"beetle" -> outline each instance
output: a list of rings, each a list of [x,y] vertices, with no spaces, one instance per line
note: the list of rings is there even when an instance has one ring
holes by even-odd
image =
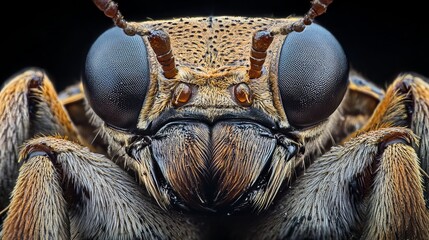
[[[12,76],[0,93],[0,203],[2,210],[2,239],[81,239],[354,239],[429,238],[429,213],[426,206],[428,198],[428,86],[426,77],[413,73],[403,73],[384,91],[351,70],[341,45],[329,31],[313,22],[314,18],[324,13],[332,0],[315,0],[305,16],[281,19],[234,17],[183,18],[159,21],[129,22],[124,19],[115,2],[107,0],[94,0],[96,6],[117,25],[109,29],[96,40],[88,54],[82,84],[75,85],[58,94],[43,70],[31,68]]]

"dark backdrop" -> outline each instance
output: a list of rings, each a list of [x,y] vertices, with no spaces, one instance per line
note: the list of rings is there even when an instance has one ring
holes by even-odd
[[[11,1],[9,8],[3,10],[2,25],[2,42],[0,52],[3,59],[0,66],[0,83],[16,72],[26,67],[33,66],[44,68],[48,73],[60,91],[66,85],[79,80],[82,64],[88,49],[97,36],[113,24],[93,4],[91,0],[80,0],[78,1],[28,1]],[[390,1],[377,1],[383,6],[372,6],[375,1],[365,0],[335,0],[325,15],[319,17],[318,21],[334,33],[343,46],[350,59],[352,66],[368,78],[384,86],[390,82],[401,72],[414,71],[429,77],[429,71],[427,57],[429,53],[429,45],[425,36],[429,28],[426,8],[419,5],[417,0],[410,0],[396,5]],[[294,13],[298,15],[305,13],[311,4],[307,0],[287,0],[281,1],[265,0],[247,1],[243,0],[215,1],[176,1],[172,3],[165,1],[126,1],[119,1],[121,11],[128,20],[158,19],[188,16],[229,15],[263,16],[268,17],[284,17]]]

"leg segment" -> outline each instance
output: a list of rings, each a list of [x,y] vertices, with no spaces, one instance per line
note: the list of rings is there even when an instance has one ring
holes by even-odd
[[[179,214],[172,211],[167,212],[161,209],[148,197],[144,195],[143,188],[136,183],[130,175],[102,155],[89,152],[87,148],[66,140],[53,137],[44,137],[28,141],[21,154],[24,163],[21,169],[17,184],[12,195],[12,199],[7,217],[4,222],[3,235],[6,239],[19,239],[23,238],[40,239],[103,239],[198,239],[198,231],[192,223]]]
[[[386,146],[380,146],[385,147],[384,152],[380,158],[379,166],[373,180],[373,187],[371,191],[368,203],[368,215],[367,224],[364,226],[362,239],[429,239],[429,213],[426,208],[423,196],[422,176],[417,155],[412,147],[404,144],[389,144],[399,140],[395,139]]]
[[[9,195],[15,183],[18,173],[18,165],[17,158],[20,147],[24,141],[38,134],[49,135],[59,134],[57,135],[67,136],[72,139],[78,139],[73,126],[62,106],[57,99],[56,93],[50,81],[42,71],[34,69],[29,69],[13,77],[3,88],[0,93],[0,212],[6,207],[9,201]]]
[[[405,89],[409,88],[409,97],[412,98],[412,105],[409,109],[412,113],[411,127],[420,139],[420,143],[419,146],[415,146],[416,150],[421,161],[421,168],[425,171],[424,182],[424,194],[426,202],[426,206],[429,207],[429,137],[429,87],[428,80],[422,77],[410,75],[409,74],[402,77],[404,78],[398,82],[402,83]]]
[[[428,116],[429,86],[420,76],[406,74],[397,78],[387,90],[385,96],[363,128],[350,136],[344,145],[335,147],[314,162],[306,171],[279,200],[279,204],[260,221],[252,237],[269,239],[278,237],[285,238],[348,239],[352,238],[375,239],[429,239],[429,212],[425,206],[424,191],[427,186],[422,185],[423,179],[427,178],[428,154],[429,143],[428,138]],[[280,229],[278,232],[267,229]],[[268,232],[275,232],[271,235],[264,234]]]
[[[374,179],[374,187],[369,203],[369,222],[366,226],[364,232],[365,239],[395,238],[399,236],[423,239],[429,239],[429,229],[428,210],[421,202],[423,194],[427,206],[429,191],[428,177],[429,169],[429,106],[429,86],[424,77],[413,74],[404,74],[399,76],[387,90],[386,97],[378,107],[369,122],[358,134],[375,129],[381,129],[385,127],[404,127],[411,128],[420,141],[413,144],[414,152],[401,146],[386,146],[380,165],[379,172]]]
[[[427,239],[429,235],[429,215],[425,207],[422,191],[421,178],[417,157],[412,146],[415,136],[409,129],[401,128],[386,128],[375,131],[368,132],[350,140],[342,146],[335,147],[314,162],[300,178],[284,194],[272,210],[258,220],[250,235],[249,239],[354,239],[364,237],[363,239],[389,239],[397,237],[401,239]]]
[[[420,160],[420,165],[425,173],[423,178],[424,186],[424,194],[427,206],[429,206],[429,120],[429,87],[428,80],[421,76],[413,74],[403,74],[396,79],[387,91],[385,99],[376,110],[369,122],[360,132],[365,132],[370,130],[384,127],[397,126],[408,127],[412,129],[415,134],[419,137],[420,143],[414,146]]]
[[[60,183],[61,176],[56,170],[49,157],[46,153],[32,149],[34,156],[29,159],[23,166],[13,194],[13,199],[8,210],[8,215],[4,224],[3,230],[5,239],[70,239],[70,223],[66,212],[67,204],[62,194],[62,189]]]

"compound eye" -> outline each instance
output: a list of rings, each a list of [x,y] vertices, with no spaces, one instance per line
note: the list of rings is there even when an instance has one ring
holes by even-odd
[[[307,127],[318,123],[328,118],[337,108],[341,102],[347,89],[349,65],[345,54],[339,43],[331,33],[316,23],[306,27],[303,32],[299,33],[295,32],[290,33],[285,39],[280,53],[278,69],[278,84],[281,100],[287,117],[290,124],[296,127]]]
[[[127,130],[136,129],[138,120],[150,81],[148,59],[146,47],[141,36],[129,36],[124,33],[122,29],[115,27],[103,33],[95,42],[90,49],[86,59],[83,81],[84,90],[89,103],[96,114],[108,125],[120,129]]]

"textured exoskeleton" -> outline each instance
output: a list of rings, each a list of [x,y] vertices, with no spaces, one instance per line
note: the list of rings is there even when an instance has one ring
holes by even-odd
[[[58,95],[46,73],[42,69],[28,68],[10,78],[0,93],[0,239],[429,239],[428,126],[429,85],[426,78],[414,73],[402,73],[385,89],[381,89],[351,70],[341,45],[329,31],[312,21],[325,11],[331,0],[314,0],[310,11],[301,18],[292,17],[283,19],[232,17],[185,18],[137,23],[125,21],[114,2],[107,0],[94,0],[95,4],[117,25],[100,35],[88,53],[82,84],[71,86]]]

